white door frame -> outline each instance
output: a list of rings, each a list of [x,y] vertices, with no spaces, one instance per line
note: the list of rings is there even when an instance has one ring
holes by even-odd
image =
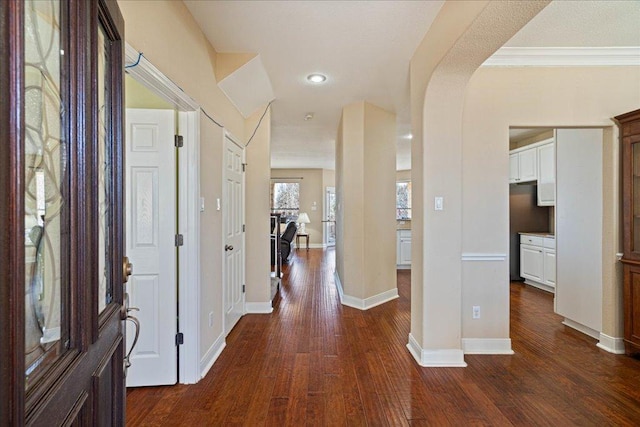
[[[328,221],[329,207],[327,201],[327,195],[331,190],[335,196],[335,186],[325,186],[324,190],[323,211],[323,221]],[[335,246],[335,235],[334,237],[334,241],[331,245],[329,242],[329,230],[330,224],[327,222],[323,222],[323,241],[324,249],[331,246]]]
[[[201,379],[200,364],[200,325],[199,321],[200,311],[199,299],[200,291],[200,235],[199,199],[200,131],[200,105],[190,97],[125,41],[125,64],[137,64],[126,69],[127,73],[161,97],[174,105],[178,112],[178,125],[183,138],[184,145],[180,152],[178,164],[179,217],[178,232],[184,236],[184,246],[179,249],[179,270],[178,287],[180,332],[184,333],[184,344],[178,347],[179,357],[179,382],[185,384],[196,383]]]

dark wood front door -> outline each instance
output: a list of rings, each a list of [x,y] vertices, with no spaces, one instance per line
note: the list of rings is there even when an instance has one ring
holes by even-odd
[[[19,425],[124,425],[124,380],[125,341],[123,335],[124,300],[123,241],[123,21],[115,0],[0,0],[0,249],[0,329],[3,338],[0,347],[0,424]]]

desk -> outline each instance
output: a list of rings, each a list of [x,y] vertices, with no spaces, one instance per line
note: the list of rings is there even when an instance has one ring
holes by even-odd
[[[296,236],[296,248],[300,248],[300,237],[305,237],[306,239],[306,249],[309,250],[309,233],[297,233]]]

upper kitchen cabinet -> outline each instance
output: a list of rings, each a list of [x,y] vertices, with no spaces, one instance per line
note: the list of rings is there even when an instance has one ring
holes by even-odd
[[[510,183],[519,183],[533,181],[537,180],[537,153],[536,148],[525,147],[520,149],[510,151]]]
[[[624,333],[625,349],[627,354],[640,353],[640,109],[632,112],[616,117],[619,125],[622,145],[622,184],[623,224],[623,256],[622,260],[624,268],[623,302],[624,308]]]
[[[538,206],[555,206],[555,145],[553,137],[552,139],[546,141],[541,145],[537,147],[538,181],[538,189],[537,194]]]

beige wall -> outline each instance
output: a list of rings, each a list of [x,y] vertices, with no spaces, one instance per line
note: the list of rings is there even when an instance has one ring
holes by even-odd
[[[223,235],[222,228],[222,211],[215,208],[217,198],[222,198],[222,155],[224,151],[224,131],[208,119],[204,114],[200,114],[200,195],[205,198],[205,211],[200,214],[200,281],[201,293],[199,298],[200,304],[200,345],[201,357],[205,355],[213,343],[223,332],[223,323],[222,260]],[[209,327],[208,316],[213,311],[213,325]]]
[[[270,204],[269,200],[270,170],[271,111],[270,106],[253,139],[245,150],[247,169],[245,175],[245,195],[246,229],[245,238],[246,260],[246,303],[270,303]],[[247,119],[245,134],[251,135],[264,111],[264,107],[260,109]]]
[[[338,229],[336,256],[337,269],[345,294],[358,300],[365,300],[396,288],[395,211],[395,115],[365,102],[359,102],[344,107],[340,133],[337,144],[336,178],[338,201],[337,217]]]
[[[425,276],[424,241],[430,237],[425,235],[425,184],[428,178],[424,169],[424,147],[425,143],[424,118],[425,98],[427,87],[434,71],[442,59],[488,3],[488,0],[473,1],[445,2],[439,13],[412,57],[410,64],[410,89],[412,132],[411,154],[413,199],[412,214],[412,263],[411,286],[411,335],[420,347],[425,348],[424,330],[429,327],[426,323],[424,300],[425,296]]]
[[[164,0],[155,0],[151,3],[144,0],[119,0],[118,4],[125,21],[125,40],[137,50],[144,53],[144,57],[160,70],[202,106],[205,110],[234,134],[238,138],[245,140],[244,129],[244,119],[218,87],[215,76],[216,52],[207,40],[185,5],[180,1]]]
[[[149,1],[119,0],[118,4],[125,20],[125,40],[188,94],[210,115],[225,127],[240,143],[246,143],[247,130],[253,131],[257,121],[253,116],[246,121],[218,87],[215,74],[217,54],[204,35],[183,3],[179,1],[155,0],[151,8]],[[223,336],[222,317],[222,287],[221,264],[223,243],[220,212],[207,209],[201,219],[201,281],[201,322],[200,326],[201,356],[205,356],[217,337]],[[261,218],[268,218],[269,207],[264,200],[255,199],[250,202],[263,205],[256,211],[247,210],[247,226],[259,231],[247,235],[246,245],[262,252],[255,257],[256,262],[247,262],[246,272],[247,286],[246,301],[269,303],[269,252],[268,219],[264,219],[264,235],[259,232],[261,227],[254,228]],[[221,166],[222,148],[221,130],[205,116],[201,114],[201,194],[205,195],[209,207],[222,196],[221,185],[222,170]],[[259,188],[261,181],[269,182],[269,161],[268,140],[264,134],[270,132],[269,119],[267,115],[247,152],[256,173],[263,174],[258,177],[252,176],[249,180]],[[208,313],[214,311],[214,326],[209,328]],[[268,185],[262,184],[263,193],[268,201]]]
[[[333,182],[328,173],[333,171],[327,171],[323,169],[271,169],[271,179],[297,177],[301,177],[300,184],[300,212],[306,212],[309,216],[311,223],[305,225],[306,230],[310,235],[309,240],[311,245],[318,247],[323,244],[323,221],[324,192],[327,181]],[[312,210],[315,202],[316,211]]]
[[[619,268],[615,255],[620,246],[619,195],[619,149],[617,128],[613,127],[612,117],[637,108],[640,94],[640,67],[592,67],[588,68],[480,68],[469,83],[465,105],[463,131],[465,136],[463,162],[464,209],[463,216],[463,252],[508,253],[508,126],[537,127],[605,127],[604,157],[603,256],[603,332],[613,337],[622,337],[620,297],[621,287]],[[508,260],[503,263],[466,263],[463,272],[463,337],[508,337]],[[483,319],[471,320],[471,305],[482,305]],[[489,115],[487,105],[491,106]]]
[[[173,110],[174,106],[168,103],[136,80],[128,75],[125,75],[125,104],[126,108],[153,109],[169,109]]]
[[[412,141],[412,168],[414,191],[414,217],[412,223],[412,317],[410,347],[415,357],[420,358],[422,364],[432,366],[464,366],[462,351],[462,282],[463,198],[467,191],[463,184],[462,148],[465,135],[461,126],[466,86],[473,72],[494,52],[508,40],[549,2],[543,1],[515,2],[446,2],[415,53],[411,63]],[[435,211],[431,209],[435,197],[444,197],[444,211]],[[504,312],[508,313],[508,304]]]

